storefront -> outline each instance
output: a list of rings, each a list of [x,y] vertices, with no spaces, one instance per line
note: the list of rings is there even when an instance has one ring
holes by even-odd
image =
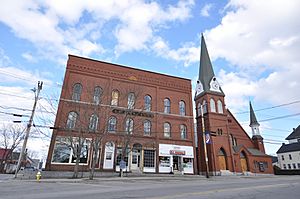
[[[170,145],[168,144],[159,144],[159,172],[162,173],[172,173],[182,172],[188,174],[193,174],[193,158],[194,160],[193,148],[194,147],[190,146]]]

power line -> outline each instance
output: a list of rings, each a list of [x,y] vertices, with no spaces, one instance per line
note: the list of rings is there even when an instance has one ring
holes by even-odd
[[[270,118],[258,121],[260,122],[264,122],[274,120],[287,118],[296,116],[300,115],[300,113],[297,113],[293,114],[282,116]]]
[[[12,113],[0,111],[0,113],[10,115],[17,117],[30,117],[28,115],[24,115],[20,114]]]
[[[298,103],[300,103],[300,100],[295,100],[297,101],[288,102],[290,103],[285,103],[269,107],[267,107],[259,109],[254,110],[255,112],[259,112],[260,111],[272,109],[276,108],[290,105]],[[249,111],[242,111],[244,112],[239,112],[233,114],[245,114],[251,112]]]

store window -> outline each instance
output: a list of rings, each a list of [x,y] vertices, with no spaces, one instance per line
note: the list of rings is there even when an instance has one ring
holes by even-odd
[[[121,159],[122,161],[122,152],[123,148],[122,147],[118,147],[117,150],[116,165],[119,166],[120,164]],[[128,166],[128,156],[130,152],[129,150],[131,149],[127,148],[125,153],[124,156],[123,160],[126,162],[126,166]]]
[[[144,105],[145,111],[151,111],[151,103],[152,99],[151,96],[147,95],[144,97]]]
[[[80,83],[76,83],[76,85],[75,83],[73,87],[72,100],[76,101],[80,101],[82,90],[82,85]]]
[[[144,150],[144,167],[155,167],[155,150]]]
[[[170,157],[166,156],[160,156],[159,159],[159,167],[170,167]]]
[[[183,158],[183,168],[191,168],[189,169],[193,168],[193,163],[192,158]]]
[[[89,142],[88,144],[87,140],[84,140],[81,147],[81,151],[79,159],[79,163],[87,164],[88,160],[88,156]],[[76,163],[76,158],[77,160],[76,156],[77,154],[74,152],[76,151],[78,150],[79,152],[80,145],[79,147],[78,141],[75,141],[76,145],[75,143],[74,149],[75,151],[73,151],[72,156],[72,163]]]

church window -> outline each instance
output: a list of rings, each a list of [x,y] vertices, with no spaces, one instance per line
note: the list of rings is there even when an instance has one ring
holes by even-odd
[[[210,101],[210,106],[211,112],[216,112],[216,107],[215,102],[213,98],[211,98]]]
[[[206,100],[203,100],[202,105],[203,105],[202,110],[203,108],[203,114],[207,113],[207,105]]]
[[[201,115],[201,103],[199,102],[197,106],[197,116],[200,117]]]
[[[218,112],[219,113],[223,114],[223,105],[221,101],[222,100],[218,100],[217,102]]]

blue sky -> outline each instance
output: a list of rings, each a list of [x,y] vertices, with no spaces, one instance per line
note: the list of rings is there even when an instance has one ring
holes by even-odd
[[[226,95],[225,101],[227,106],[251,136],[249,125],[248,104],[251,99],[255,110],[270,108],[256,112],[257,119],[261,122],[261,131],[264,138],[267,153],[274,155],[286,136],[299,125],[300,95],[299,88],[300,60],[299,56],[300,48],[300,14],[297,9],[300,5],[299,0],[274,0],[266,1],[230,0],[226,1],[216,0],[197,1],[193,0],[169,0],[153,1],[149,0],[103,1],[88,0],[84,1],[39,1],[29,0],[25,2],[14,0],[3,1],[0,10],[0,106],[0,111],[27,114],[31,113],[8,107],[32,109],[32,94],[31,90],[39,79],[46,82],[42,93],[43,98],[39,102],[37,118],[43,114],[43,107],[50,108],[45,98],[54,98],[59,95],[68,54],[78,55],[162,73],[191,79],[194,87],[198,74],[200,47],[200,34],[204,33],[216,75]],[[29,143],[31,149],[47,154],[48,140],[39,138],[38,133]],[[0,123],[6,125],[15,119],[3,112],[0,116]],[[274,118],[293,114],[294,116],[275,119]]]

